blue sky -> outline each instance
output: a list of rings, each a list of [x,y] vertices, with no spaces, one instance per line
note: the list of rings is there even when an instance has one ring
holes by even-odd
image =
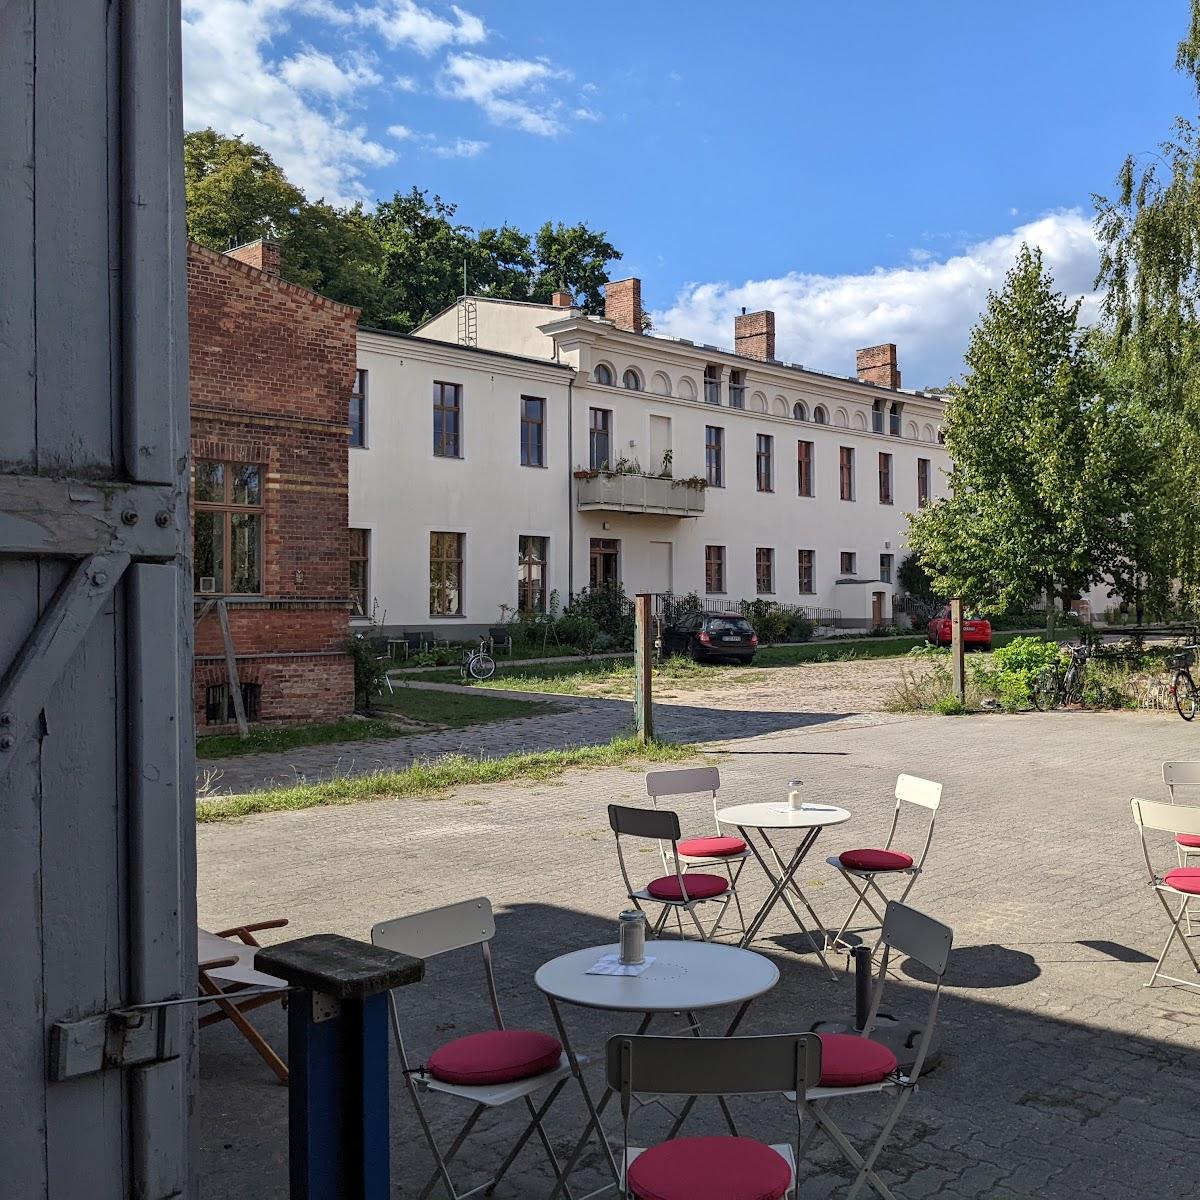
[[[1107,190],[1126,152],[1150,152],[1195,101],[1171,62],[1188,17],[1185,0],[1052,0],[777,3],[609,3],[584,6],[533,0],[452,5],[426,0],[184,0],[185,111],[188,127],[205,124],[261,142],[312,197],[371,200],[417,184],[458,203],[461,218],[472,225],[588,220],[625,252],[615,275],[638,274],[657,330],[729,344],[733,314],[742,306],[776,308],[781,356],[826,370],[850,371],[854,346],[895,340],[908,385],[937,384],[957,372],[969,325],[1022,239],[1038,241],[1067,292],[1089,294],[1095,266],[1090,193]]]

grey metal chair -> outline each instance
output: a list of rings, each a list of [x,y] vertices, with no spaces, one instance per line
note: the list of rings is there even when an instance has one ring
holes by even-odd
[[[622,1124],[621,1188],[624,1198],[652,1196],[657,1200],[693,1200],[751,1194],[763,1200],[779,1200],[794,1193],[805,1098],[820,1078],[820,1039],[815,1033],[750,1037],[708,1038],[635,1035],[611,1037],[607,1044],[607,1083],[620,1097]],[[796,1135],[792,1142],[770,1145],[737,1135],[699,1138],[676,1137],[645,1150],[629,1145],[630,1118],[635,1096],[727,1097],[780,1091],[786,1093],[795,1107]]]
[[[491,652],[494,656],[497,646],[504,649],[510,658],[513,652],[513,641],[507,626],[489,627],[487,639]]]

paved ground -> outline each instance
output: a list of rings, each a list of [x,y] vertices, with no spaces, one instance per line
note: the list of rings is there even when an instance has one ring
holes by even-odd
[[[1078,713],[938,719],[808,717],[768,712],[671,713],[670,721],[721,729],[722,798],[729,802],[782,794],[784,780],[800,775],[813,793],[847,805],[855,817],[820,843],[801,876],[824,917],[843,916],[849,893],[822,861],[834,849],[876,842],[886,829],[895,774],[905,770],[941,779],[947,787],[928,869],[912,899],[955,927],[957,944],[941,1024],[946,1061],[922,1086],[881,1161],[881,1173],[902,1197],[1064,1197],[1143,1198],[1196,1176],[1192,1134],[1200,1098],[1200,992],[1142,986],[1167,930],[1145,880],[1127,803],[1131,793],[1159,794],[1158,763],[1168,757],[1200,757],[1200,730],[1165,716]],[[615,769],[571,775],[543,785],[469,787],[450,797],[273,814],[199,829],[199,913],[208,928],[276,915],[290,916],[294,935],[328,929],[363,938],[374,921],[478,894],[489,894],[501,915],[495,946],[509,1024],[547,1028],[549,1012],[531,982],[536,966],[562,951],[611,940],[623,897],[603,805],[643,794],[639,774]],[[211,1200],[262,1200],[286,1196],[286,1094],[227,1024],[203,1031],[198,1161]],[[781,966],[781,984],[754,1006],[745,1033],[800,1029],[853,1003],[850,980],[830,983],[788,928],[785,915],[774,918],[760,947]],[[475,960],[450,958],[431,963],[426,981],[399,994],[411,1043],[420,1048],[485,1026],[486,1008]],[[430,1164],[401,1085],[393,1078],[393,1196],[415,1198]],[[839,1194],[844,1175],[828,1143],[818,1142],[801,1173],[800,1200]],[[471,1183],[500,1156],[514,1125],[503,1117],[486,1121],[462,1157]],[[775,1141],[788,1137],[788,1110],[772,1099],[737,1106],[746,1130]],[[514,1198],[546,1195],[549,1180],[536,1153],[528,1151],[495,1195]],[[611,1032],[631,1029],[630,1019],[579,1011],[570,1016],[581,1048],[596,1050]],[[887,1001],[892,1012],[915,1011],[925,996],[919,971],[900,965]],[[557,1147],[566,1148],[580,1126],[582,1103],[572,1094],[547,1121]],[[844,1128],[859,1142],[884,1119],[881,1102],[843,1106]],[[283,1014],[268,1008],[259,1024],[277,1046],[285,1046]],[[577,1194],[602,1181],[596,1152],[580,1172]],[[701,1107],[688,1131],[719,1130],[712,1111]],[[651,1141],[664,1130],[652,1109],[639,1128]],[[438,1130],[447,1135],[459,1113],[437,1105]],[[748,872],[745,894],[762,895],[761,880]]]

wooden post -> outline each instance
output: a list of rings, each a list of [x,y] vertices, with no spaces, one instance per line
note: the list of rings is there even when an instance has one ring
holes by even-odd
[[[951,647],[953,694],[958,701],[965,704],[965,667],[963,635],[963,606],[961,598],[951,599],[952,642]]]
[[[635,675],[635,735],[638,741],[643,744],[653,739],[652,687],[653,641],[652,598],[650,594],[640,593],[635,596],[635,635],[634,639]]]

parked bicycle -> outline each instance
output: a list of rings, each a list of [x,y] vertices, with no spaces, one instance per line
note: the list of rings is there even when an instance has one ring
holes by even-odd
[[[1195,716],[1200,703],[1197,686],[1189,670],[1196,660],[1196,646],[1184,646],[1167,659],[1167,665],[1174,673],[1170,689],[1178,714],[1186,721],[1191,721]]]
[[[1032,696],[1035,707],[1040,711],[1049,711],[1064,704],[1081,702],[1086,678],[1086,663],[1092,652],[1087,645],[1082,644],[1066,647],[1070,658],[1065,665],[1057,663],[1044,668],[1037,677],[1033,685]]]
[[[461,669],[463,679],[469,676],[478,681],[484,681],[490,679],[496,672],[496,663],[487,648],[489,643],[487,638],[481,638],[478,647],[465,649]]]

